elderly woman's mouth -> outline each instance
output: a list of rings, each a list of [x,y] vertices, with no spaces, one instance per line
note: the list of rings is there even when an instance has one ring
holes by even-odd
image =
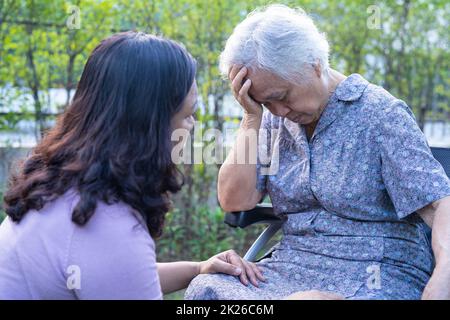
[[[299,114],[301,115],[298,115],[290,119],[290,120],[294,122],[299,123],[305,120],[305,117],[308,115],[304,114]]]

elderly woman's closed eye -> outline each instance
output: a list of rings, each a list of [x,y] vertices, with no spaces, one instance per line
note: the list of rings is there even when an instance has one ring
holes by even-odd
[[[359,74],[344,75],[328,66],[329,48],[326,38],[305,12],[274,4],[263,10],[254,12],[238,25],[228,40],[221,56],[220,70],[231,81],[231,91],[244,110],[244,115],[234,146],[219,172],[218,195],[222,208],[227,211],[251,210],[267,193],[270,197],[275,213],[287,216],[281,241],[258,264],[268,281],[259,287],[241,287],[234,278],[223,275],[200,276],[193,280],[186,293],[188,299],[249,299],[298,298],[397,299],[450,298],[450,182],[439,162],[434,158],[410,108],[379,86],[371,84]],[[247,141],[251,131],[260,133],[258,141]],[[433,253],[427,232],[433,226]],[[235,159],[258,159],[243,163]]]

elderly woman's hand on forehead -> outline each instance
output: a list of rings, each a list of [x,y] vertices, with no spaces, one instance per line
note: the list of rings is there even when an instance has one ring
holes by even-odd
[[[245,78],[248,73],[248,69],[244,66],[234,65],[230,69],[228,75],[229,79],[231,83],[231,88],[234,96],[243,108],[246,114],[253,116],[262,117],[263,109],[261,105],[251,98],[248,92],[251,86],[251,79]]]

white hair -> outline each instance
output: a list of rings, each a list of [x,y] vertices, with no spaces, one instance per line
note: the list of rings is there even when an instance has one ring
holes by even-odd
[[[283,5],[271,5],[265,8],[253,11],[239,24],[235,28],[232,34],[227,41],[224,51],[220,54],[220,63],[219,67],[222,75],[226,76],[231,66],[235,64],[268,71],[286,80],[296,83],[308,78],[313,69],[306,71],[305,68],[319,64],[323,74],[327,74],[329,66],[329,45],[325,35],[319,31],[310,17],[301,9],[293,9]]]

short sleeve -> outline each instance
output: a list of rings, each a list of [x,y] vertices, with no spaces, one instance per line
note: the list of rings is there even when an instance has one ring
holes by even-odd
[[[260,130],[258,136],[258,151],[256,168],[257,172],[257,178],[256,187],[259,192],[266,194],[267,190],[267,178],[270,173],[271,157],[271,138],[272,140],[271,131],[270,114],[268,111],[264,111],[263,117]]]
[[[120,299],[157,300],[162,299],[162,295],[156,262],[155,245],[154,241],[144,226],[140,224],[131,211],[125,206],[116,207],[117,205],[108,206],[102,205],[96,211],[86,226],[76,227],[69,252],[69,265],[76,266],[79,273],[80,279],[78,286],[73,288],[76,296],[80,299],[100,299],[113,300]]]
[[[433,156],[425,136],[420,129],[410,108],[402,100],[397,100],[382,110],[376,140],[379,144],[381,161],[381,172],[385,187],[400,219],[405,217],[433,202],[450,195],[450,181],[441,165]]]

